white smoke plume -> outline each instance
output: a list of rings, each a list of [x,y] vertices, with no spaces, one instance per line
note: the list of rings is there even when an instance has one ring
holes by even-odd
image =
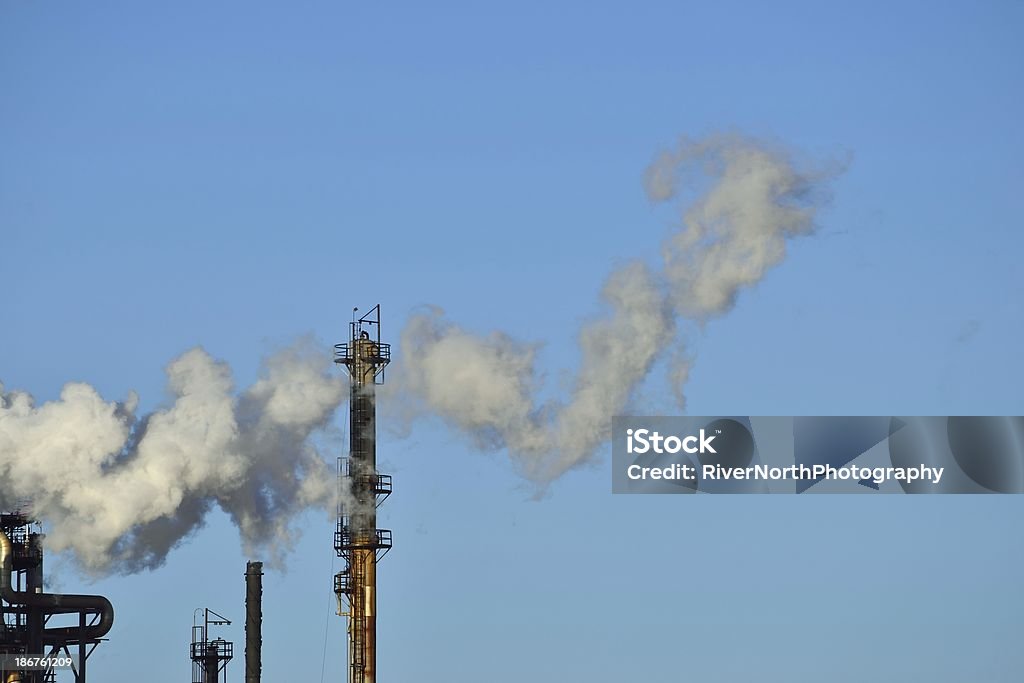
[[[580,363],[572,394],[563,401],[540,405],[537,396],[540,382],[534,365],[538,346],[518,342],[501,332],[479,337],[456,326],[437,308],[412,316],[402,334],[400,359],[387,395],[408,414],[433,413],[468,435],[480,447],[507,448],[525,475],[541,486],[588,459],[610,434],[611,418],[625,409],[634,393],[664,353],[672,351],[668,378],[680,406],[686,404],[682,387],[689,375],[691,359],[677,340],[677,325],[685,319],[699,324],[729,311],[742,289],[754,286],[785,257],[788,239],[813,232],[816,210],[827,194],[826,185],[836,171],[801,171],[784,150],[738,135],[719,135],[700,140],[684,140],[658,157],[645,172],[645,189],[652,202],[665,202],[685,194],[694,198],[680,207],[679,227],[663,244],[660,270],[635,261],[609,274],[601,294],[608,314],[584,326],[579,333]],[[683,180],[694,180],[694,187],[681,187]]]
[[[646,171],[644,184],[651,201],[666,201],[676,196],[678,180],[697,165],[704,174],[715,179],[710,188],[682,211],[682,229],[663,243],[664,274],[670,287],[673,307],[681,317],[702,320],[725,313],[733,306],[740,290],[758,284],[769,269],[781,263],[786,254],[787,239],[813,232],[816,209],[824,194],[823,183],[834,171],[800,172],[783,151],[734,135],[698,141],[682,140],[675,150],[665,151]]]
[[[538,383],[533,359],[538,347],[520,344],[500,332],[487,337],[474,336],[445,320],[439,308],[411,317],[402,333],[399,372],[384,396],[393,401],[413,402],[412,412],[435,412],[483,447],[507,447],[517,455],[527,477],[540,482],[553,479],[587,456],[608,434],[611,425],[599,417],[613,415],[628,399],[634,386],[646,375],[662,347],[672,338],[673,326],[671,315],[649,269],[635,262],[611,274],[601,294],[610,309],[609,317],[595,321],[581,330],[579,342],[584,353],[572,402],[561,406],[537,406],[535,399]]]
[[[236,395],[229,367],[198,348],[181,355],[167,366],[168,389],[173,399],[167,407],[137,418],[135,395],[123,402],[107,402],[88,384],[68,383],[57,400],[37,405],[28,393],[0,391],[0,508],[7,509],[27,499],[30,513],[48,524],[47,547],[54,551],[71,551],[84,569],[93,573],[130,572],[161,565],[172,548],[202,525],[207,511],[218,505],[234,520],[247,551],[262,549],[278,559],[294,537],[289,524],[297,514],[313,505],[332,511],[336,500],[335,472],[317,451],[314,437],[324,428],[347,393],[344,379],[330,369],[330,355],[306,341],[268,358],[259,381]]]
[[[752,287],[785,258],[788,240],[813,231],[816,212],[833,172],[810,172],[799,168],[784,151],[738,135],[683,141],[657,158],[647,171],[644,185],[652,202],[666,202],[681,196],[678,229],[662,244],[662,260],[656,269],[636,260],[609,274],[600,293],[606,313],[579,330],[580,361],[570,396],[541,404],[542,383],[535,366],[540,345],[520,342],[501,332],[482,337],[460,328],[435,308],[412,316],[402,332],[400,360],[382,394],[384,407],[438,415],[482,448],[507,448],[526,477],[542,486],[588,460],[609,435],[611,418],[625,409],[656,363],[667,355],[669,383],[681,407],[692,358],[679,339],[683,323],[701,324],[730,310],[742,289]],[[170,404],[148,415],[137,416],[137,398],[110,403],[88,384],[68,383],[57,400],[37,405],[28,393],[0,389],[0,510],[29,500],[28,512],[48,524],[47,546],[54,551],[71,551],[83,568],[94,573],[129,572],[159,566],[178,543],[202,526],[208,512],[218,506],[234,519],[247,553],[259,549],[278,560],[291,544],[294,516],[312,506],[334,511],[337,497],[334,474],[315,444],[347,393],[343,374],[332,370],[329,354],[307,342],[269,358],[257,383],[236,393],[229,368],[199,348],[185,353],[167,367]]]

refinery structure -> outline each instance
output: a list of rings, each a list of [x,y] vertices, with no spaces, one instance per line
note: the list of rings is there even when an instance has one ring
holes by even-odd
[[[348,617],[349,683],[374,683],[376,679],[377,646],[376,642],[377,562],[392,546],[392,531],[377,528],[376,509],[392,491],[391,477],[376,470],[375,386],[383,382],[384,370],[390,359],[390,345],[380,341],[380,308],[378,303],[370,312],[351,322],[349,341],[335,346],[335,362],[347,367],[350,383],[349,457],[339,459],[339,479],[342,492],[334,544],[335,550],[346,566],[334,577],[334,591],[338,598],[339,614]]]
[[[392,548],[391,530],[377,528],[377,508],[392,491],[391,477],[377,472],[375,387],[384,381],[384,370],[390,361],[390,345],[380,341],[380,304],[358,319],[354,308],[347,341],[334,346],[334,363],[345,366],[349,380],[349,453],[338,458],[339,507],[333,546],[338,557],[343,559],[343,569],[332,577],[339,615],[347,618],[347,683],[374,683],[377,679],[377,562]],[[104,639],[114,624],[114,609],[107,597],[44,593],[42,528],[26,511],[0,514],[0,683],[54,683],[63,680],[86,683],[87,658]],[[189,656],[192,664],[192,683],[225,683],[229,681],[228,664],[234,657],[234,644],[219,635],[233,621],[206,607],[194,610]],[[245,683],[260,683],[262,673],[262,562],[249,561],[245,573]]]
[[[4,683],[46,683],[57,680],[55,668],[45,662],[55,662],[62,668],[70,668],[74,673],[75,683],[85,683],[88,657],[113,626],[114,612],[111,603],[103,596],[44,593],[42,536],[39,526],[24,513],[0,514],[0,676]],[[57,626],[51,624],[51,618],[65,625]],[[47,657],[43,662],[33,657]]]

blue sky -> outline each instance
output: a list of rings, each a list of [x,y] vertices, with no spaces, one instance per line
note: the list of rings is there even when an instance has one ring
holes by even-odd
[[[815,236],[793,243],[789,258],[725,317],[685,331],[696,360],[687,390],[691,414],[1021,414],[1022,250],[1022,5],[1013,2],[801,3],[518,3],[497,8],[475,3],[48,3],[2,0],[0,12],[0,381],[48,401],[66,381],[88,381],[113,401],[136,389],[146,410],[163,404],[165,363],[196,344],[231,364],[240,387],[255,379],[260,359],[301,334],[342,342],[351,307],[383,304],[385,335],[395,342],[407,313],[428,302],[476,332],[497,329],[544,345],[540,361],[553,392],[574,367],[578,325],[598,313],[597,293],[606,272],[632,258],[655,259],[673,215],[648,203],[640,183],[645,166],[680,136],[733,130],[783,143],[803,159],[847,162]],[[607,457],[561,478],[539,502],[501,452],[481,454],[441,425],[427,420],[406,439],[384,437],[379,455],[397,490],[381,511],[397,542],[380,569],[380,676],[385,680],[678,680],[685,676],[711,681],[1009,680],[1022,666],[1024,542],[1017,521],[1024,509],[1017,497],[612,497]],[[244,558],[228,520],[219,514],[158,571],[88,584],[67,563],[49,562],[59,589],[104,592],[118,609],[115,630],[91,660],[91,673],[106,681],[185,680],[191,610],[205,605],[242,622]],[[330,617],[333,521],[310,513],[286,573],[266,577],[265,680],[334,680],[343,677],[343,621]],[[672,410],[656,376],[637,397],[638,413]],[[240,625],[224,633],[243,642]]]

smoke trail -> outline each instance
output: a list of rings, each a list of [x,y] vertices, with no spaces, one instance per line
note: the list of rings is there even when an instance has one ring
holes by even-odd
[[[679,229],[663,243],[661,270],[653,271],[637,261],[610,273],[601,292],[607,315],[583,327],[579,334],[580,364],[571,397],[561,402],[541,406],[536,399],[539,382],[535,367],[536,346],[521,343],[500,332],[483,338],[461,329],[436,309],[414,315],[403,330],[399,363],[387,396],[409,415],[435,413],[482,447],[507,448],[526,476],[542,485],[586,460],[609,435],[611,417],[621,412],[658,359],[671,348],[670,380],[680,405],[686,403],[682,388],[688,378],[691,360],[676,339],[679,319],[700,323],[729,312],[742,289],[754,286],[785,257],[787,239],[813,232],[816,210],[826,196],[825,187],[836,171],[801,171],[784,151],[739,135],[721,135],[695,141],[686,139],[659,156],[645,172],[645,190],[653,202],[667,202],[681,193],[697,195],[681,209]],[[696,180],[695,188],[680,187],[683,178]]]
[[[696,166],[717,181],[682,212],[682,229],[663,243],[664,273],[671,290],[672,303],[679,316],[702,321],[732,309],[740,289],[756,285],[769,269],[781,263],[786,253],[786,239],[813,232],[816,208],[824,197],[824,183],[835,171],[800,172],[784,152],[732,134],[701,141],[682,140],[676,150],[663,153],[647,170],[644,182],[651,201],[666,201],[676,196],[679,177]]]
[[[788,239],[810,233],[831,172],[800,171],[784,151],[736,135],[681,142],[658,157],[644,175],[649,199],[663,203],[683,194],[694,198],[680,208],[679,229],[663,243],[660,268],[633,261],[609,274],[600,293],[605,314],[579,331],[580,361],[572,392],[565,400],[541,404],[536,397],[542,386],[535,366],[538,345],[521,343],[501,332],[482,337],[463,330],[434,308],[411,317],[401,334],[401,356],[382,398],[412,415],[435,413],[482,448],[507,448],[526,477],[542,485],[587,460],[610,433],[610,417],[623,411],[658,359],[669,355],[669,381],[681,405],[692,359],[677,336],[681,320],[701,323],[728,312],[743,289],[754,286],[785,257]],[[122,403],[104,401],[89,384],[66,384],[58,400],[36,406],[30,394],[0,391],[0,509],[30,499],[32,514],[50,524],[49,548],[71,551],[85,569],[97,573],[154,568],[218,506],[234,520],[248,553],[260,545],[278,556],[290,546],[292,519],[310,505],[333,510],[336,494],[333,473],[313,443],[346,396],[342,373],[331,372],[328,355],[306,343],[271,357],[257,383],[236,395],[229,368],[199,349],[189,351],[167,366],[170,406],[139,417],[135,395]]]
[[[278,555],[291,545],[290,521],[309,505],[332,509],[335,501],[335,475],[310,440],[325,426],[345,396],[345,382],[330,367],[329,356],[306,341],[269,358],[258,381],[236,396],[229,368],[197,347],[181,356],[167,366],[168,388],[173,400],[168,407],[136,418],[137,397],[120,403],[104,401],[93,387],[80,383],[66,384],[58,400],[36,406],[30,394],[0,391],[0,508],[28,499],[32,515],[49,523],[47,546],[54,551],[70,550],[84,569],[94,573],[129,572],[161,565],[172,548],[202,525],[205,515],[216,504],[232,517],[248,550],[259,546]]]

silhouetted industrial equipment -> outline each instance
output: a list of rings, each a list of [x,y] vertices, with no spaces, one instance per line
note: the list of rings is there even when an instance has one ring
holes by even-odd
[[[245,634],[246,639],[245,654],[245,683],[260,683],[261,674],[262,622],[262,562],[248,561],[245,574],[246,584],[246,611]]]
[[[375,408],[375,385],[383,383],[384,369],[390,361],[390,345],[380,342],[380,308],[379,303],[368,313],[350,323],[350,341],[335,346],[335,362],[346,366],[350,379],[350,446],[348,458],[339,458],[339,479],[350,495],[342,495],[334,544],[337,555],[345,560],[345,568],[334,577],[334,588],[339,604],[338,614],[348,618],[349,683],[374,683],[376,679],[376,566],[378,561],[392,546],[391,530],[377,528],[376,509],[392,491],[391,476],[379,474],[376,468]]]
[[[92,595],[47,594],[43,592],[43,562],[42,535],[38,525],[23,513],[0,514],[0,661],[9,661],[9,655],[34,655],[66,660],[70,663],[76,683],[86,683],[86,659],[112,627],[114,615],[112,605],[105,597]],[[0,665],[0,680],[22,683],[46,683],[57,680],[53,666],[45,664],[34,668],[16,668],[10,665]],[[48,622],[55,615],[77,615],[77,625],[51,626]],[[78,650],[74,656],[71,651],[75,646]]]
[[[192,672],[192,683],[221,683],[227,680],[226,673],[227,664],[233,657],[233,643],[220,638],[209,639],[209,630],[211,626],[231,625],[231,621],[207,608],[197,608],[194,613],[190,657],[193,663]],[[202,625],[197,624],[197,615],[201,610],[204,616]]]

